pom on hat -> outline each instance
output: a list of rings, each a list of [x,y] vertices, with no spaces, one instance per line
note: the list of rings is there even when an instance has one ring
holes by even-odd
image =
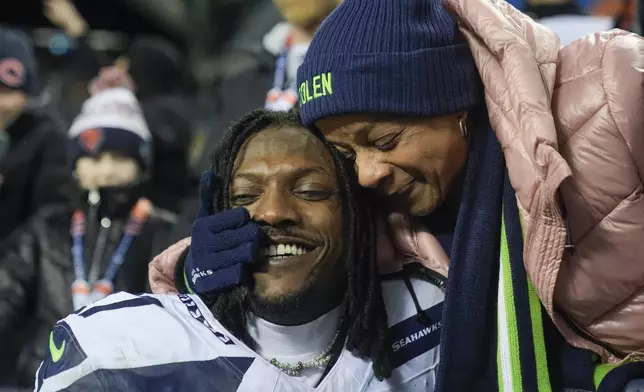
[[[96,156],[105,151],[114,152],[135,159],[144,171],[149,169],[151,161],[151,135],[138,101],[132,92],[125,88],[112,88],[100,92],[88,99],[83,105],[81,112],[75,119],[68,133],[68,145],[69,155],[73,165],[80,156]]]
[[[459,33],[455,19],[445,11],[440,0],[344,0],[338,8],[325,20],[316,33],[298,73],[299,102],[302,121],[309,125],[321,118],[350,113],[386,113],[411,116],[432,116],[447,115],[467,110],[483,102],[482,84],[469,47]]]

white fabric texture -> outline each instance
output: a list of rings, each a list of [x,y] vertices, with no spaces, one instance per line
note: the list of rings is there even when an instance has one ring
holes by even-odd
[[[150,141],[151,135],[147,124],[144,118],[139,102],[133,93],[129,90],[125,88],[111,88],[103,91],[89,98],[83,105],[80,113],[74,120],[67,136],[72,139],[81,133],[86,130],[97,128],[116,128],[128,131],[135,134],[145,141]]]

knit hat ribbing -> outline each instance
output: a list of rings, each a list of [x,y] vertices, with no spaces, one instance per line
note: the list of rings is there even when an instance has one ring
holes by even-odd
[[[88,99],[83,105],[81,112],[75,119],[68,133],[68,152],[73,165],[80,156],[96,156],[102,152],[108,151],[119,153],[124,156],[134,158],[145,172],[151,164],[151,135],[138,101],[132,92],[125,88],[111,88],[96,94]]]
[[[459,35],[458,27],[453,17],[444,10],[441,1],[434,0],[345,0],[320,27],[298,72],[301,117],[304,123],[311,125],[320,118],[349,113],[386,113],[415,116],[429,116],[446,115],[466,110],[482,102],[481,81],[468,45]]]

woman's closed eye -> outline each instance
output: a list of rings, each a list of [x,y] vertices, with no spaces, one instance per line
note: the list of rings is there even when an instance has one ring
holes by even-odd
[[[373,146],[377,149],[381,151],[389,151],[394,149],[397,145],[400,139],[400,137],[404,131],[404,129],[402,129],[395,133],[384,136],[377,139],[373,141]]]

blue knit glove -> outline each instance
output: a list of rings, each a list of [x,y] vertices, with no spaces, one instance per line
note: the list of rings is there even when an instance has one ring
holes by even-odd
[[[260,240],[262,232],[260,226],[252,221],[247,210],[243,208],[236,208],[198,219],[194,222],[190,250],[186,258],[185,267],[188,284],[193,292],[207,298],[240,285],[249,277],[248,266],[259,258]]]
[[[187,284],[193,292],[206,298],[210,298],[222,292],[238,286],[250,277],[248,268],[251,263],[258,259],[261,239],[264,235],[258,224],[252,221],[247,210],[240,208],[214,213],[212,196],[215,187],[221,185],[219,180],[213,172],[204,172],[200,181],[200,206],[197,218],[193,225],[191,246],[185,261],[184,268]]]

